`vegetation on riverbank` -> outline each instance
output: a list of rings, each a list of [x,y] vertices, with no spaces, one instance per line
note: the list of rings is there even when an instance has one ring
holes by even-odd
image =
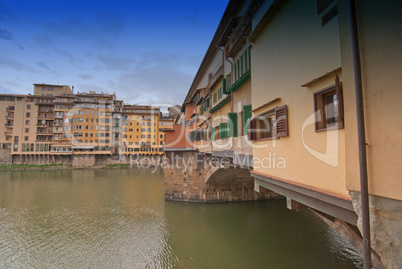
[[[109,168],[126,168],[130,167],[130,164],[128,163],[126,164],[108,164],[104,167]]]

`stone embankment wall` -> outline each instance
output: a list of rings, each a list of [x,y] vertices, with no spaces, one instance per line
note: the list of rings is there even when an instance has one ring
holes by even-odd
[[[7,165],[12,163],[11,150],[12,149],[0,149],[0,165]]]
[[[215,202],[247,201],[269,199],[283,198],[276,193],[262,188],[259,193],[254,191],[254,180],[250,175],[248,168],[233,167],[229,159],[225,160],[221,159],[213,158],[207,155],[185,150],[184,152],[170,152],[166,154],[167,160],[164,166],[165,176],[165,200],[200,202],[208,203]]]
[[[129,164],[134,166],[147,167],[160,165],[162,158],[160,155],[148,156],[130,156],[114,154],[115,155],[103,154],[85,154],[63,155],[37,154],[33,154],[11,155],[11,151],[6,149],[0,149],[0,164],[64,164],[79,168],[88,167],[100,167],[110,165]]]
[[[15,164],[67,164],[71,164],[72,162],[72,156],[70,155],[61,155],[39,154],[24,154],[22,155],[12,155],[12,163]]]
[[[155,166],[160,165],[161,162],[163,157],[159,155],[135,155],[137,156],[131,155],[118,155],[116,154],[111,156],[109,155],[97,155],[96,158],[95,164],[101,166],[117,164],[129,164],[135,166],[140,166],[144,167],[151,166]]]
[[[369,195],[369,204],[371,244],[372,249],[380,256],[382,262],[387,269],[397,269],[402,268],[402,209],[400,206],[400,201],[373,195]],[[351,191],[350,193],[355,210],[359,218],[358,223],[359,230],[362,231],[361,214],[361,193],[356,191]]]

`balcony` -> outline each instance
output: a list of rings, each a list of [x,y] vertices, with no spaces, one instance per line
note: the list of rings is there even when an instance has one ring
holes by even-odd
[[[44,136],[44,138],[40,137],[42,138],[37,137],[36,142],[52,142],[52,141],[51,137],[50,139],[46,139]]]
[[[5,109],[9,112],[13,112],[15,108],[12,106],[10,106]]]
[[[37,128],[51,128],[54,127],[49,125],[43,124],[37,124]]]
[[[37,130],[37,134],[43,135],[44,133],[45,135],[48,134],[53,135],[53,128],[51,127],[47,127],[49,128],[43,129],[42,128]]]
[[[53,116],[45,115],[38,115],[38,119],[53,120],[54,120],[54,117]]]
[[[13,120],[14,119],[14,115],[9,114],[4,116],[7,118],[5,119],[9,120]]]
[[[53,111],[53,109],[39,109],[38,112],[41,113],[52,113]]]
[[[5,123],[5,127],[8,128],[13,128],[13,124],[9,123]]]
[[[5,136],[12,136],[12,132],[6,131],[5,132]]]
[[[53,133],[38,133],[37,131],[36,135],[39,136],[53,136]]]

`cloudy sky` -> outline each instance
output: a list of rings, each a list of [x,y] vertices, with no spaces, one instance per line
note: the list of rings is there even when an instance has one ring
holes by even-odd
[[[132,104],[182,104],[188,90],[227,5],[228,0],[171,0],[159,1],[115,0],[111,1],[97,0],[36,0],[0,0],[0,93],[33,93],[33,83],[43,83],[75,86],[75,91],[87,91],[91,90],[108,93],[116,93],[118,98]]]

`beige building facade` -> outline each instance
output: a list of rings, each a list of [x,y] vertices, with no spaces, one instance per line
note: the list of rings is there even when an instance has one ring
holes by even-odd
[[[117,100],[115,94],[97,93],[93,91],[73,93],[70,87],[65,85],[34,84],[34,95],[16,95],[0,94],[0,100],[3,109],[0,110],[2,131],[0,137],[2,163],[74,163],[73,158],[77,159],[76,164],[80,166],[88,166],[96,164],[96,158],[91,156],[105,156],[99,158],[101,163],[107,163],[107,158],[111,156],[118,160],[125,160],[124,156],[130,155],[164,155],[164,132],[172,129],[173,117],[162,116],[159,108],[148,106],[135,106],[124,104],[122,100]]]

